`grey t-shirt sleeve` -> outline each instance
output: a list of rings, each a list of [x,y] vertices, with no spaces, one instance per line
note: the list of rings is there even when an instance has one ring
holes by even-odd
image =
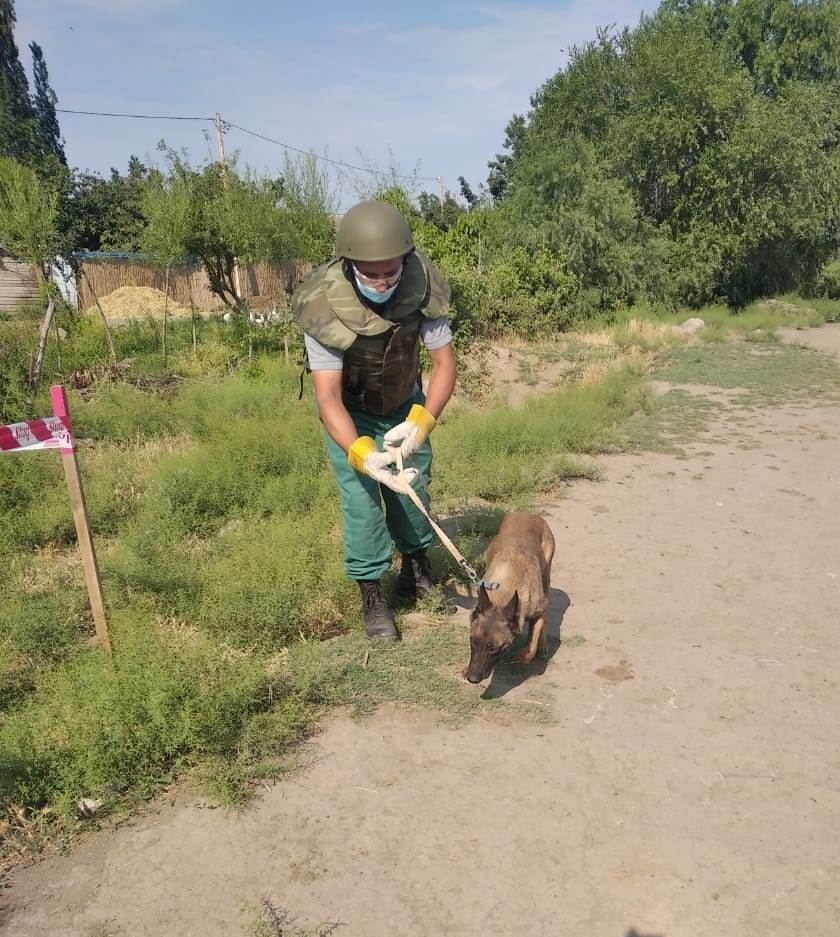
[[[326,346],[310,335],[304,332],[304,339],[310,371],[341,371],[343,367],[343,352]]]
[[[343,352],[324,345],[309,334],[304,333],[304,339],[309,365],[311,371],[341,371],[343,366]],[[435,319],[422,319],[420,326],[420,336],[426,348],[431,351],[435,351],[451,343],[452,339],[451,328],[447,317],[440,317]]]
[[[451,343],[452,339],[452,334],[448,317],[443,316],[433,319],[422,319],[420,327],[420,336],[426,348],[430,351],[435,351]]]

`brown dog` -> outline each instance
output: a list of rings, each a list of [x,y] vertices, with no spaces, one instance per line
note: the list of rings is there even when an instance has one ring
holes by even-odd
[[[545,628],[549,602],[550,570],[555,548],[554,537],[548,525],[541,517],[526,513],[511,513],[504,518],[497,533],[485,551],[486,567],[484,583],[498,583],[498,588],[486,589],[483,584],[479,586],[478,600],[470,619],[471,656],[464,675],[472,683],[479,683],[490,675],[504,652],[520,632],[521,625],[526,623],[530,626],[529,644],[520,657],[520,663],[531,663],[538,650],[545,655],[547,648]]]

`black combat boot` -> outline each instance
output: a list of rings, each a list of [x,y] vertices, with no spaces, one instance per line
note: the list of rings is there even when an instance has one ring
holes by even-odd
[[[362,598],[364,627],[367,637],[374,640],[391,641],[396,641],[400,638],[395,626],[394,616],[382,593],[379,581],[358,581]]]
[[[398,596],[405,601],[412,602],[427,596],[432,592],[434,585],[431,572],[431,565],[425,550],[422,550],[412,554],[402,554],[402,562],[401,569],[398,575],[396,589]]]

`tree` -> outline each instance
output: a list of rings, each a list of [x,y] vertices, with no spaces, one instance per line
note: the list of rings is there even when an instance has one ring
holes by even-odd
[[[140,249],[143,231],[146,221],[143,211],[143,196],[147,184],[160,176],[159,171],[149,168],[137,157],[133,155],[129,158],[127,173],[122,177],[117,169],[111,168],[110,185],[110,204],[105,220],[106,224],[102,233],[101,245],[103,250],[121,250],[134,251]]]
[[[623,58],[625,92],[622,104],[603,135],[604,153],[625,183],[634,191],[643,215],[658,224],[668,224],[675,234],[684,229],[697,184],[696,171],[706,149],[723,146],[746,112],[753,92],[748,76],[734,65],[731,55],[698,26],[697,17],[675,15],[655,18],[640,26],[628,44]]]
[[[74,170],[69,187],[60,203],[58,224],[69,253],[84,251],[98,251],[102,249],[107,230],[112,222],[112,212],[113,186],[109,181],[96,174]]]
[[[291,259],[317,265],[323,263],[332,256],[335,239],[335,226],[334,217],[337,206],[327,171],[321,169],[314,154],[307,154],[293,159],[287,154],[285,158],[281,185],[277,190],[278,201],[289,218],[289,230],[294,236],[284,249]],[[297,287],[297,282],[289,282],[290,294]]]
[[[445,193],[442,205],[439,196],[428,192],[421,192],[418,196],[419,213],[423,220],[444,230],[450,228],[464,211],[463,207],[457,202],[450,192]]]
[[[790,81],[800,81],[821,83],[837,81],[840,76],[840,5],[834,0],[737,0],[718,0],[713,4],[701,4],[697,14],[706,15],[710,30],[731,49],[753,78],[756,88],[761,94],[775,96]]]
[[[49,181],[43,181],[33,169],[9,158],[0,157],[0,241],[13,256],[32,265],[35,270],[42,288],[48,298],[48,304],[40,330],[39,341],[30,372],[30,386],[35,389],[39,382],[42,359],[55,307],[55,289],[49,279],[49,267],[57,255],[62,244],[62,237],[57,225],[59,198],[57,191]],[[112,366],[116,365],[116,354],[108,322],[103,310],[99,307],[102,318]]]
[[[840,124],[840,111],[836,96],[819,87],[803,83],[791,83],[776,98],[757,97],[723,146],[708,149],[698,167],[693,201],[686,215],[686,225],[679,240],[678,269],[688,275],[700,262],[715,289],[699,293],[696,301],[707,301],[717,293],[739,308],[758,295],[814,288],[821,268],[837,248],[836,230],[840,214],[840,154],[837,145],[826,146]],[[695,290],[703,282],[695,280]]]
[[[164,146],[171,181],[180,180],[188,184],[190,193],[185,248],[188,256],[200,260],[207,274],[211,288],[224,304],[243,313],[248,311],[236,283],[236,259],[248,264],[260,261],[285,262],[290,260],[320,262],[330,256],[334,238],[332,202],[326,175],[319,172],[313,157],[304,157],[296,161],[287,160],[282,178],[260,177],[249,170],[240,173],[235,164],[211,163],[199,170],[192,168],[186,158]]]
[[[595,40],[570,49],[568,66],[547,81],[531,98],[531,111],[528,116],[527,127],[519,132],[531,150],[548,150],[566,136],[579,135],[597,146],[605,137],[614,120],[624,112],[628,99],[628,79],[627,54],[632,44],[634,33],[626,29],[616,33],[608,29],[598,29]],[[524,143],[520,142],[513,153],[517,158],[524,154]]]
[[[162,178],[159,170],[147,168],[136,156],[130,156],[127,173],[123,175],[113,167],[107,180],[96,174],[75,171],[60,204],[59,225],[67,252],[108,250],[137,251],[141,248],[142,237],[146,222],[143,205],[143,194],[147,184],[156,184]]]
[[[57,208],[57,194],[41,181],[34,170],[10,158],[0,156],[0,240],[11,255],[35,267],[41,286],[47,282],[49,265],[56,255],[59,239],[56,228]]]
[[[20,60],[14,38],[15,14],[13,0],[0,0],[0,156],[7,156],[28,164],[32,163],[37,147],[38,128],[34,109],[29,96],[29,88],[25,72]]]
[[[289,274],[285,279],[285,293],[279,327],[282,333],[286,362],[290,357],[290,337],[299,334],[291,315],[291,295],[299,284],[308,264],[319,265],[332,257],[335,240],[335,220],[336,200],[332,191],[328,174],[319,164],[314,154],[307,154],[293,159],[287,154],[285,158],[281,185],[275,185],[277,196],[289,221],[288,231],[291,236],[285,251],[293,262]]]
[[[776,289],[810,289],[819,268],[836,248],[840,216],[840,5],[834,0],[665,0],[654,15],[642,17],[638,27],[614,35],[602,30],[594,41],[572,50],[568,64],[532,95],[530,112],[507,125],[506,153],[491,164],[490,186],[508,230],[508,242],[547,245],[566,257],[591,306],[630,301],[641,292],[679,302],[699,303],[722,298],[737,305]]]
[[[167,179],[156,179],[147,186],[143,195],[143,212],[146,219],[146,227],[142,236],[142,250],[151,263],[164,270],[164,299],[162,341],[162,354],[165,367],[167,358],[167,334],[169,287],[170,273],[173,265],[185,257],[192,194],[188,178],[172,176]]]
[[[48,268],[56,254],[58,239],[56,228],[57,206],[57,194],[46,186],[32,169],[6,157],[0,157],[0,241],[14,257],[31,265],[35,270],[42,290],[48,294],[48,304],[41,326],[38,344],[30,372],[30,388],[37,388],[47,338],[55,309],[55,292],[49,289]]]
[[[473,191],[464,176],[459,176],[458,179],[461,195],[467,203],[470,209],[474,208],[479,202],[479,198]]]
[[[193,172],[185,162],[180,161],[173,170],[185,178],[192,176],[192,190],[186,246],[189,254],[200,259],[206,271],[212,291],[229,307],[247,315],[247,310],[237,282],[237,258],[247,263],[263,259],[273,259],[276,243],[282,239],[283,221],[278,217],[276,189],[274,182],[259,181],[250,176],[242,178],[234,168],[212,163],[199,172]]]
[[[32,55],[35,92],[34,97],[34,109],[40,134],[40,142],[47,154],[51,154],[66,168],[67,163],[56,112],[57,97],[49,83],[47,68],[41,47],[33,41],[29,45]]]
[[[0,0],[0,156],[6,155],[32,168],[59,193],[67,186],[67,169],[55,108],[57,99],[49,83],[46,65],[41,47],[34,42],[29,45],[33,56],[35,88],[34,101],[30,96],[26,74],[20,61],[14,37],[15,14],[13,0]]]
[[[494,160],[488,162],[489,171],[487,184],[491,195],[497,201],[503,198],[509,189],[512,169],[521,152],[524,145],[526,132],[526,123],[524,115],[514,115],[506,126],[504,148],[509,152],[501,154],[497,154]]]

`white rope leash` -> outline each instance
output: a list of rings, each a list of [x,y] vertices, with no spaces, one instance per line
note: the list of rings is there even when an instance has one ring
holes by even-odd
[[[386,447],[386,451],[394,455],[397,469],[397,478],[403,491],[426,519],[440,540],[472,583],[477,586],[482,585],[487,589],[497,588],[498,584],[484,582],[474,569],[460,552],[452,541],[426,508],[420,497],[411,484],[404,466],[402,454],[399,447]]]

